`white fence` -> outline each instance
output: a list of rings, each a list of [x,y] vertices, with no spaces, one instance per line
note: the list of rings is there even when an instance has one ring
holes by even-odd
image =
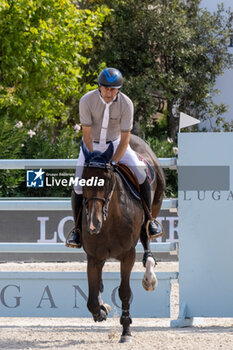
[[[47,211],[51,210],[62,211],[71,210],[71,199],[59,199],[61,198],[54,199],[36,198],[32,199],[20,198],[18,199],[6,198],[4,199],[0,199],[0,210],[14,211],[17,210],[32,210],[36,211],[38,210]],[[164,199],[162,205],[162,209],[176,210],[178,201],[175,199]]]
[[[77,161],[76,159],[26,159],[22,160],[16,159],[1,159],[0,162],[0,169],[36,169],[40,168],[49,169],[72,169],[76,167]],[[160,163],[163,168],[176,169],[177,167],[177,159],[175,158],[159,158]]]
[[[21,243],[17,242],[13,243],[7,243],[3,242],[5,243],[0,243],[0,252],[5,253],[75,253],[73,252],[80,253],[84,253],[84,249],[74,249],[66,247],[63,243]],[[161,243],[151,243],[151,251],[155,253],[159,252],[166,253],[171,253],[176,254],[177,250],[177,243],[171,242],[163,242]],[[139,242],[136,247],[136,253],[143,253],[143,247]]]

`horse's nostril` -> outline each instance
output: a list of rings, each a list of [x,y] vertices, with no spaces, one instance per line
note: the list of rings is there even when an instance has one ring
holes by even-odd
[[[93,231],[90,231],[90,235],[98,235],[99,233],[99,231],[95,231],[97,230]]]
[[[90,228],[90,231],[94,231],[95,229],[95,227],[91,221],[89,228]]]
[[[98,235],[100,230],[95,228],[96,229],[90,230],[92,229],[89,229],[89,233],[92,235],[96,234],[94,235],[96,235],[97,233]]]

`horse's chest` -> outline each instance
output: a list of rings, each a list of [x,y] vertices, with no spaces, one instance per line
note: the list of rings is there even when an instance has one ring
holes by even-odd
[[[88,237],[84,242],[84,248],[87,254],[96,257],[100,259],[116,258],[116,259],[120,256],[126,251],[126,247],[130,248],[136,245],[137,241],[137,238],[133,239],[131,235],[127,235],[127,233],[125,233],[124,237],[116,237],[109,235],[103,235],[100,234],[93,236]]]

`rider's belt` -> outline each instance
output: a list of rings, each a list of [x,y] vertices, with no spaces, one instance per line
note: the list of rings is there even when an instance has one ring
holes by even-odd
[[[110,144],[108,143],[113,142],[117,139],[110,141],[106,141],[106,144]],[[95,143],[99,144],[101,142],[97,141],[93,141],[93,143]]]

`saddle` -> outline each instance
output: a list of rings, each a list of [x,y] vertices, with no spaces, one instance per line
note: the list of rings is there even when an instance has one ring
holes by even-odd
[[[140,193],[140,187],[136,176],[130,168],[126,165],[122,163],[117,163],[117,164],[114,169],[115,172],[118,173],[121,178],[130,191],[133,196],[138,200],[141,200],[144,209],[147,215],[149,220],[153,220],[153,218],[143,198]]]
[[[126,165],[122,163],[117,163],[115,167],[114,168],[114,172],[116,172],[120,176],[124,183],[127,187],[135,199],[139,200],[141,199],[140,192],[140,187],[137,178],[132,170]]]
[[[124,182],[127,186],[131,193],[137,200],[141,200],[140,192],[140,188],[138,182],[138,181],[134,173],[127,165],[120,163],[117,164],[116,173],[119,169],[119,174]],[[136,154],[140,161],[141,161],[145,164],[146,168],[146,172],[149,180],[150,185],[154,182],[155,178],[155,173],[152,167],[149,162],[142,157],[139,153],[136,153]]]

